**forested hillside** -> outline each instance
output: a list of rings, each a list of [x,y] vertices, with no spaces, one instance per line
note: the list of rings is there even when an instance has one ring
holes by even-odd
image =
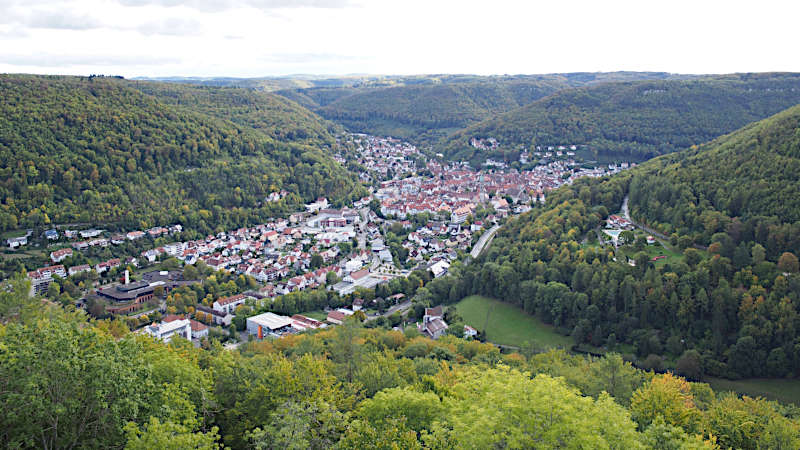
[[[447,84],[393,87],[367,90],[333,101],[317,110],[321,115],[342,124],[350,130],[420,140],[429,139],[444,135],[448,130],[455,130],[490,117],[494,114],[514,109],[557,91],[564,86],[558,82],[515,80],[508,82],[453,83]]]
[[[250,89],[227,87],[220,88],[174,83],[136,82],[131,86],[145,93],[157,97],[161,102],[229,121],[246,128],[251,128],[275,140],[285,142],[289,141],[307,143],[311,145],[332,145],[334,141],[332,134],[336,134],[337,128],[334,124],[326,122],[312,112],[281,96]]]
[[[757,376],[796,377],[800,374],[800,283],[796,250],[799,225],[775,219],[729,218],[709,203],[730,182],[766,195],[764,209],[756,202],[750,210],[744,205],[740,211],[768,215],[770,202],[781,200],[796,187],[799,173],[790,156],[797,154],[797,109],[792,110],[713,143],[708,157],[694,151],[671,166],[672,157],[650,163],[608,179],[584,179],[549,194],[547,204],[510,221],[499,232],[490,247],[475,264],[451,269],[451,276],[436,279],[416,294],[422,304],[454,303],[470,294],[484,295],[512,303],[572,336],[576,344],[602,349],[627,349],[642,367],[669,368],[697,380],[706,375],[736,378]],[[678,231],[663,241],[648,245],[643,234],[622,235],[619,249],[608,243],[610,239],[600,232],[609,213],[617,213],[629,189],[635,218],[658,216],[655,207],[668,213],[656,226]],[[666,220],[689,219],[687,226],[667,226]],[[756,177],[744,161],[749,157],[761,173]],[[774,155],[760,159],[761,153],[740,145],[757,147]],[[707,244],[705,237],[711,238],[708,248],[694,248],[692,244]],[[683,173],[696,184],[682,184]],[[738,188],[726,193],[737,195]],[[791,205],[794,197],[784,199]]]
[[[535,448],[704,449],[727,448],[798,448],[800,441],[796,409],[769,401],[713,392],[708,385],[688,382],[681,377],[637,370],[616,354],[591,359],[555,351],[538,354],[501,354],[495,346],[448,335],[434,341],[414,333],[368,328],[353,316],[342,325],[272,340],[242,344],[238,349],[225,349],[216,343],[199,348],[177,337],[168,346],[143,335],[130,333],[121,321],[87,321],[83,313],[66,311],[45,301],[27,298],[27,288],[21,280],[13,282],[14,290],[0,292],[0,444],[5,448],[43,448],[210,449],[223,448],[356,449]]]
[[[717,232],[730,235],[731,241],[721,242],[726,247],[754,241],[765,247],[769,258],[777,260],[783,250],[789,250],[800,255],[800,115],[800,106],[796,106],[767,119],[747,126],[731,134],[687,151],[665,156],[654,160],[636,170],[631,186],[631,210],[634,216],[667,234],[676,233],[682,236],[690,236],[695,243],[709,246]]]
[[[121,79],[3,75],[0,81],[0,230],[76,221],[123,227],[140,227],[177,221],[202,231],[239,225],[287,209],[286,203],[299,203],[325,194],[337,201],[356,194],[354,177],[330,159],[322,149],[331,142],[325,123],[295,104],[261,94],[225,89],[136,86],[156,95],[144,94],[129,82]],[[262,205],[265,196],[277,189],[285,189],[293,194],[282,204]],[[222,120],[228,110],[231,120]]]
[[[486,158],[485,154],[469,146],[470,137],[494,137],[506,148],[576,144],[586,147],[597,156],[639,161],[706,142],[755,121],[765,118],[800,102],[800,75],[772,73],[717,76],[699,79],[642,81],[604,84],[565,90],[518,109],[471,126],[450,137],[440,146],[448,157],[461,159]]]
[[[581,73],[503,76],[447,75],[393,76],[370,79],[350,79],[316,80],[313,87],[282,90],[278,93],[343,125],[351,131],[399,137],[421,144],[431,144],[459,129],[530,103],[562,89],[600,83],[637,80],[687,78],[684,76],[653,72],[612,72],[608,73]]]

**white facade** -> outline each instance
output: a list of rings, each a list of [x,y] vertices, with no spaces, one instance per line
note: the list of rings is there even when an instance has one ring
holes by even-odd
[[[159,324],[153,324],[145,327],[143,331],[152,336],[165,342],[170,342],[175,335],[188,339],[191,339],[192,333],[190,320],[186,319],[180,319],[169,322],[163,322]]]

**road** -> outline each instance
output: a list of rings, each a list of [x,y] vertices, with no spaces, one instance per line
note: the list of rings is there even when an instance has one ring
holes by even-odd
[[[629,213],[628,200],[630,196],[626,195],[621,208],[621,214],[635,226],[659,239],[665,248],[672,248],[670,242],[670,238],[659,232],[634,221],[631,217]],[[693,248],[706,251],[708,247],[697,244],[692,244]]]
[[[386,317],[390,316],[396,312],[402,312],[410,308],[412,304],[410,300],[407,300],[391,307],[387,311],[382,314],[367,317],[367,321],[374,320],[381,316]]]
[[[473,259],[477,258],[480,254],[485,246],[488,245],[496,232],[500,227],[499,225],[495,225],[489,230],[481,236],[471,251],[470,254]]]
[[[631,222],[635,226],[652,235],[655,237],[665,240],[669,243],[669,238],[663,234],[657,231],[636,222],[632,219],[629,213],[629,209],[628,204],[629,196],[627,195],[625,196],[621,209],[621,212],[624,218]]]

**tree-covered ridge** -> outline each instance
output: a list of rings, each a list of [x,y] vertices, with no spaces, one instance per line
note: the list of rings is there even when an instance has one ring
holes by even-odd
[[[329,143],[327,132],[320,131],[320,139],[314,139],[313,127],[301,142],[283,142],[279,130],[284,120],[259,117],[252,124],[269,123],[276,131],[267,134],[187,107],[173,106],[131,87],[129,82],[120,79],[2,75],[0,83],[0,230],[67,222],[120,223],[124,226],[156,225],[178,220],[205,224],[206,229],[245,223],[269,215],[282,205],[262,205],[264,197],[274,190],[285,189],[295,194],[288,201],[296,203],[323,195],[339,200],[354,194],[355,179],[325,154],[320,146]],[[311,115],[284,119],[301,127]],[[248,112],[237,110],[235,116],[242,124],[247,123]],[[295,115],[300,108],[287,102],[286,116]],[[202,105],[210,111],[216,104],[210,100]],[[271,114],[279,115],[284,113],[270,108]]]
[[[422,304],[453,303],[472,293],[493,297],[513,304],[570,334],[577,344],[614,349],[623,343],[644,367],[671,367],[693,378],[709,375],[735,378],[756,376],[795,377],[800,373],[800,279],[796,254],[781,246],[770,251],[752,242],[737,243],[726,233],[716,236],[707,251],[691,248],[692,240],[676,235],[665,242],[681,253],[668,260],[653,260],[643,236],[618,249],[598,243],[599,228],[609,213],[619,211],[632,175],[627,173],[604,180],[582,180],[549,194],[547,205],[513,219],[502,228],[487,251],[474,264],[450,270],[451,276],[434,280],[416,294]]]
[[[777,259],[786,249],[800,255],[800,106],[796,106],[769,118],[747,126],[736,132],[691,150],[661,157],[637,168],[631,186],[631,210],[634,216],[667,234],[689,235],[697,244],[708,245],[713,241],[716,233],[728,234],[732,245],[754,241],[765,247],[770,258]]]
[[[504,147],[572,144],[586,146],[596,154],[632,160],[642,160],[706,142],[737,129],[751,122],[765,118],[800,102],[800,74],[765,73],[720,76],[685,80],[662,80],[604,84],[565,90],[521,108],[474,125],[451,136],[442,145],[446,154],[452,158],[471,159],[479,152],[468,144],[471,137],[495,137]]]
[[[372,134],[390,135],[418,140],[428,140],[487,118],[497,113],[508,111],[541,98],[564,87],[560,82],[527,80],[497,81],[492,80],[472,83],[458,83],[432,84],[362,89],[351,95],[344,96],[316,109],[320,114],[329,119],[339,122],[352,131],[365,132]],[[307,95],[315,95],[315,90],[299,91]]]
[[[431,85],[392,87],[372,90],[349,96],[331,103],[320,111],[327,116],[350,120],[364,120],[376,117],[395,120],[401,123],[417,126],[441,128],[450,128],[463,126],[487,117],[494,113],[511,109],[531,102],[554,92],[562,86],[555,83],[517,81],[509,83],[483,83]]]
[[[284,142],[289,141],[331,145],[335,142],[331,133],[336,131],[334,125],[325,121],[315,114],[280,96],[250,89],[227,87],[220,88],[174,83],[136,82],[131,85],[145,93],[156,96],[161,102],[182,107],[192,111],[201,112],[213,117],[230,121],[240,126],[254,129],[275,140]]]
[[[422,144],[430,144],[466,126],[530,103],[554,92],[572,87],[593,85],[601,83],[641,80],[683,79],[695,77],[655,72],[611,72],[607,73],[582,73],[488,76],[439,74],[403,76],[372,76],[322,80],[308,80],[310,87],[279,90],[278,93],[343,125],[351,131],[400,137]]]
[[[553,351],[537,354],[501,354],[495,346],[445,335],[436,342],[413,333],[369,328],[350,318],[343,325],[274,340],[246,343],[234,351],[216,345],[198,349],[179,337],[167,346],[143,335],[129,333],[120,321],[86,321],[82,314],[27,298],[25,284],[15,281],[13,291],[0,291],[0,444],[5,448],[80,448],[175,449],[256,448],[325,449],[401,448],[416,449],[471,448],[600,448],[617,449],[678,448],[701,449],[734,448],[797,448],[800,440],[796,409],[768,401],[713,392],[706,384],[691,383],[680,377],[637,370],[615,353],[602,358],[589,358]]]

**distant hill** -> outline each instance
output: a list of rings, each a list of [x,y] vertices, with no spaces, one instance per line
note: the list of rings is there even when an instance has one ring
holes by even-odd
[[[336,121],[351,130],[381,135],[389,135],[419,141],[429,140],[487,118],[497,113],[516,108],[555,92],[563,87],[559,83],[547,81],[514,81],[510,82],[483,82],[477,83],[404,86],[365,90],[333,101],[317,110],[324,117]]]
[[[688,76],[649,72],[613,72],[502,76],[450,75],[430,75],[406,77],[388,77],[377,79],[362,79],[357,83],[282,90],[277,93],[293,100],[331,120],[341,124],[351,131],[399,137],[421,144],[431,144],[460,129],[525,105],[566,88],[609,82],[650,79],[686,78]]]
[[[732,235],[733,241],[756,241],[765,246],[775,259],[785,248],[800,253],[800,104],[771,117],[749,125],[735,132],[693,149],[661,157],[650,161],[635,170],[630,189],[631,213],[668,234],[675,232],[681,235],[691,235],[698,243],[707,244],[712,241],[715,233],[726,232]]]
[[[642,160],[706,142],[754,121],[762,119],[800,102],[800,74],[767,73],[718,76],[680,80],[657,80],[602,84],[564,90],[523,107],[476,124],[454,134],[442,143],[441,148],[449,157],[463,159],[486,158],[468,144],[471,137],[495,137],[506,151],[521,146],[574,144],[588,147],[597,156],[633,160]]]
[[[0,86],[0,230],[78,221],[125,227],[140,227],[177,221],[203,231],[255,221],[323,194],[336,201],[357,194],[357,181],[322,150],[332,142],[327,123],[295,104],[271,95],[231,89],[151,86],[113,78],[102,78],[1,75]],[[264,197],[278,188],[291,192],[289,198],[278,204],[262,204]]]

